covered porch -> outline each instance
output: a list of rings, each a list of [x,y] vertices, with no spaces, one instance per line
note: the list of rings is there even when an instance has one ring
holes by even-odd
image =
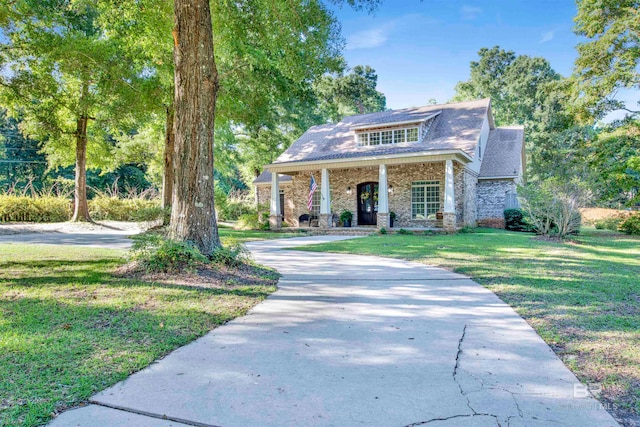
[[[394,227],[419,231],[440,230],[452,231],[463,225],[465,205],[463,196],[467,169],[465,165],[470,161],[458,152],[436,155],[414,156],[410,158],[381,158],[352,161],[338,161],[322,164],[277,164],[266,166],[272,171],[269,198],[271,229],[281,229],[283,218],[289,226],[314,229],[329,229],[342,226],[339,216],[344,210],[352,213],[352,228],[377,229]],[[311,210],[308,206],[311,176],[318,186],[311,200]],[[288,184],[282,186],[284,175]]]

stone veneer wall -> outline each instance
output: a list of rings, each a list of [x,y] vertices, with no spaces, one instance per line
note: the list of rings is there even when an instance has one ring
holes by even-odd
[[[293,206],[291,194],[291,189],[292,185],[287,183],[288,184],[280,184],[280,190],[284,192],[285,205],[284,206],[284,219],[287,224],[291,226],[297,226],[297,216],[295,222],[292,222],[293,214]],[[270,213],[269,209],[271,197],[271,184],[267,185],[262,185],[258,186],[257,197],[257,203],[260,208],[259,218],[263,212]]]
[[[500,228],[504,228],[504,208],[507,193],[516,193],[516,185],[512,179],[506,179],[502,180],[478,180],[477,191],[478,221],[479,225]]]
[[[463,175],[463,192],[462,197],[464,201],[463,221],[462,222],[464,226],[473,227],[477,226],[477,193],[478,177],[477,173],[465,168]]]
[[[394,190],[389,196],[389,210],[396,213],[394,228],[409,227],[436,227],[436,220],[411,220],[411,185],[413,181],[440,180],[441,211],[444,207],[444,162],[434,162],[402,165],[389,165],[387,169],[388,183]],[[350,169],[330,169],[329,174],[331,190],[332,212],[338,216],[343,210],[350,210],[354,215],[352,225],[358,225],[357,210],[357,185],[366,182],[378,182],[378,174],[379,168],[376,166]],[[474,226],[476,222],[476,190],[477,176],[459,163],[454,162],[454,180],[456,212],[456,222],[458,226],[466,225]],[[313,174],[320,190],[322,184],[320,170],[300,172],[295,175],[291,184],[280,186],[285,192],[285,221],[292,226],[298,226],[298,217],[308,213],[307,204],[310,175]],[[270,185],[260,186],[258,193],[259,203],[270,203]],[[351,195],[347,194],[347,187],[351,187]]]

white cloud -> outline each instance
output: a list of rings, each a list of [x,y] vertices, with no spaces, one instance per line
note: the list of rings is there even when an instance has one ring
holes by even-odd
[[[347,43],[346,50],[365,49],[374,48],[380,46],[386,42],[389,36],[389,29],[382,27],[358,32],[350,35],[347,39]]]
[[[545,43],[550,41],[554,38],[556,30],[551,30],[553,31],[549,31],[542,34],[541,37],[540,43]]]
[[[468,5],[464,5],[460,10],[461,15],[463,20],[468,20],[466,21],[475,20],[480,14],[484,13],[483,12],[482,8]]]

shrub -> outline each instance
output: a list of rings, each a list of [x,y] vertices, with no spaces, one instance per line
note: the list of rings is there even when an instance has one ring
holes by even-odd
[[[134,221],[153,221],[163,217],[164,211],[161,206],[160,200],[150,200],[138,197],[132,198],[127,198],[111,197],[104,195],[100,195],[89,201],[89,206],[90,216],[95,220]]]
[[[587,202],[589,195],[583,182],[577,179],[567,182],[552,178],[540,183],[527,185],[519,188],[518,192],[521,196],[522,209],[535,231],[543,236],[555,236],[562,238],[579,232],[581,224],[580,206]]]
[[[599,219],[594,221],[594,225],[596,229],[604,229],[612,231],[617,231],[620,225],[624,221],[624,217],[617,216],[607,217],[608,218]]]
[[[636,214],[631,216],[630,216],[620,223],[618,229],[623,232],[628,234],[635,235],[640,235],[640,214]]]
[[[71,202],[68,198],[60,196],[54,196],[40,195],[32,197],[25,195],[4,194],[0,196],[0,222],[61,222],[68,221],[71,217],[72,212],[71,207]]]
[[[531,231],[531,228],[525,219],[524,213],[519,209],[506,209],[504,212],[505,225],[505,229],[513,231]]]
[[[242,244],[233,244],[233,245],[217,247],[210,256],[212,263],[233,267],[237,267],[243,264],[247,264],[251,263],[251,256],[248,250]]]
[[[388,234],[387,233],[387,231],[385,227],[382,227],[381,229],[380,227],[379,234],[384,235]]]
[[[465,234],[475,233],[476,231],[476,229],[474,227],[466,226],[458,230],[458,233]]]
[[[412,233],[410,231],[403,228],[400,228],[397,232],[398,235],[411,235]]]
[[[262,230],[270,230],[269,217],[269,212],[261,212],[260,214],[254,210],[254,211],[250,213],[246,213],[240,216],[238,220],[238,224],[239,228],[243,229]]]
[[[215,207],[218,221],[234,221],[239,220],[242,215],[253,213],[256,209],[255,204],[250,195],[239,193],[235,193],[228,195],[225,193],[221,186],[217,185],[215,188]]]
[[[150,272],[177,272],[188,269],[193,269],[199,265],[208,262],[207,258],[199,252],[195,246],[187,242],[180,242],[169,239],[158,233],[144,233],[132,237],[133,243],[130,258],[138,263]]]

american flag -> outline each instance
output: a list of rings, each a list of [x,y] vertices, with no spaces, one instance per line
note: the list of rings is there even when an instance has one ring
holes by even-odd
[[[308,210],[311,211],[313,202],[313,195],[317,188],[317,184],[313,176],[314,175],[311,175],[310,182],[310,190],[308,198]]]

